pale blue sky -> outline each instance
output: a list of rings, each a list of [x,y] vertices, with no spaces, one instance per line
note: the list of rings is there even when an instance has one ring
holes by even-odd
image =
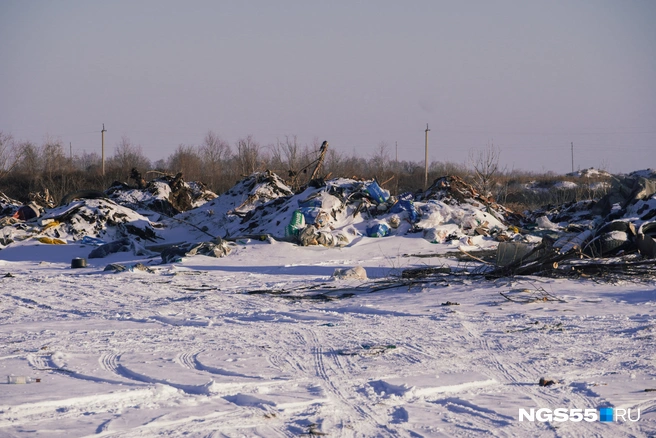
[[[100,151],[100,129],[105,122],[108,153],[125,134],[153,160],[168,156],[180,144],[199,144],[210,129],[231,143],[249,134],[264,145],[294,134],[302,144],[328,140],[333,149],[369,158],[384,141],[393,159],[397,141],[400,159],[423,162],[425,125],[430,124],[430,160],[465,162],[470,148],[481,148],[491,141],[502,149],[501,163],[509,168],[564,173],[571,170],[570,141],[575,143],[575,167],[604,167],[615,173],[656,166],[656,0],[444,1],[96,1],[0,0],[0,130],[20,139],[42,143],[47,135],[73,145],[73,151]]]

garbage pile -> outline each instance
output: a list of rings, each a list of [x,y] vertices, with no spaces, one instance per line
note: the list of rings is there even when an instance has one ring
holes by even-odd
[[[418,224],[425,230],[424,234],[431,241],[435,243],[444,243],[453,237],[474,236],[492,236],[498,241],[507,241],[517,234],[518,228],[511,225],[518,225],[523,219],[522,215],[518,214],[495,202],[492,198],[481,195],[469,184],[457,176],[446,176],[437,179],[422,197],[428,201],[423,205],[424,219]]]
[[[224,194],[193,210],[178,215],[174,218],[194,225],[205,230],[212,230],[212,234],[219,236],[233,237],[248,234],[275,234],[275,228],[256,226],[264,219],[261,217],[277,211],[280,203],[294,195],[292,190],[278,175],[268,172],[256,172],[240,181]]]
[[[174,176],[166,175],[146,183],[133,168],[133,178],[138,180],[138,187],[134,188],[125,183],[114,182],[110,188],[105,191],[106,195],[117,203],[149,216],[154,212],[162,214],[168,217],[196,208],[217,197],[217,195],[209,190],[201,182],[185,182],[181,172]]]
[[[290,241],[302,245],[345,246],[357,237],[381,237],[419,233],[432,243],[444,243],[465,238],[469,244],[474,244],[471,238],[510,239],[513,232],[508,230],[509,218],[518,219],[518,215],[480,195],[469,185],[457,177],[440,178],[426,193],[416,197],[408,192],[394,198],[374,180],[361,180],[341,178],[317,182],[295,194],[276,174],[261,173],[252,175],[239,183],[224,195],[198,208],[174,217],[228,239],[266,235],[278,240]]]
[[[531,213],[523,223],[523,233],[541,237],[540,241],[532,244],[518,243],[511,245],[499,245],[497,268],[492,272],[496,275],[527,274],[538,274],[558,276],[588,274],[591,268],[595,273],[604,272],[644,273],[646,268],[653,275],[654,261],[644,263],[640,260],[656,258],[656,173],[650,170],[634,173],[617,180],[610,192],[598,201],[578,201],[555,207],[550,207]]]
[[[103,257],[123,250],[142,256],[160,255],[165,263],[200,254],[221,257],[230,254],[230,242],[247,238],[287,241],[303,246],[337,247],[351,245],[356,239],[401,236],[422,238],[432,243],[471,249],[493,248],[498,251],[492,275],[534,274],[567,268],[582,255],[592,258],[632,255],[647,258],[656,258],[656,175],[652,172],[641,172],[618,179],[613,189],[604,198],[548,207],[521,215],[482,195],[460,177],[452,176],[439,177],[424,193],[392,195],[375,180],[339,178],[329,180],[317,179],[295,192],[276,174],[268,171],[252,173],[220,197],[209,191],[200,183],[186,183],[181,175],[165,176],[147,182],[137,173],[133,174],[137,187],[115,182],[106,192],[82,191],[66,197],[54,208],[33,203],[27,206],[0,195],[0,249],[17,241],[34,238],[43,243],[82,243],[96,247],[88,257]]]

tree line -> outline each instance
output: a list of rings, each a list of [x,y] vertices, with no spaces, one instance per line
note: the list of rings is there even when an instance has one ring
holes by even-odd
[[[262,145],[251,136],[246,136],[231,144],[209,130],[200,144],[190,145],[181,144],[167,158],[154,161],[145,156],[141,148],[124,135],[116,145],[112,154],[105,161],[105,172],[103,176],[101,157],[97,152],[86,152],[70,156],[60,140],[46,140],[40,145],[27,141],[16,140],[11,134],[0,132],[0,192],[20,201],[27,202],[31,193],[42,193],[46,191],[58,202],[65,194],[82,189],[105,190],[116,181],[135,185],[129,178],[135,168],[147,181],[163,175],[175,175],[181,172],[185,180],[202,182],[212,191],[220,195],[241,179],[257,171],[269,170],[279,175],[294,189],[307,184],[320,156],[321,142],[317,139],[311,144],[300,144],[296,136],[288,136],[273,143]],[[424,188],[425,170],[424,163],[392,159],[389,145],[381,142],[369,157],[349,155],[328,147],[318,175],[328,178],[376,179],[382,187],[396,195],[406,192],[416,193]],[[500,166],[501,149],[490,144],[480,149],[471,148],[467,164],[433,161],[428,168],[428,184],[444,175],[456,175],[468,181],[483,194],[495,197],[502,202],[520,202],[528,205],[533,198],[517,194],[525,181],[537,179],[551,179],[558,177],[552,173],[539,175],[515,170],[509,171]],[[573,193],[566,198],[572,200],[578,198],[580,194]]]
[[[240,138],[232,145],[210,130],[199,145],[180,144],[166,159],[153,161],[144,155],[141,146],[133,144],[128,137],[122,137],[115,147],[112,155],[106,158],[104,176],[100,154],[93,151],[70,156],[60,140],[46,140],[40,145],[27,141],[17,141],[9,134],[0,132],[0,191],[16,199],[25,200],[30,192],[38,192],[48,189],[54,198],[59,198],[69,192],[82,189],[104,190],[115,181],[128,182],[132,169],[136,169],[148,180],[166,174],[175,175],[181,171],[185,180],[202,182],[211,190],[221,195],[242,178],[254,172],[268,170],[278,174],[291,185],[300,186],[308,182],[320,153],[321,142],[316,140],[311,144],[300,144],[296,136],[288,136],[272,144],[262,145],[251,136]],[[423,188],[424,164],[407,161],[396,161],[391,159],[388,145],[382,142],[371,157],[362,157],[342,153],[329,147],[319,173],[323,177],[343,177],[363,179],[376,179],[394,193],[417,190]],[[465,175],[468,171],[464,165],[434,162],[430,166],[430,176],[453,174]]]

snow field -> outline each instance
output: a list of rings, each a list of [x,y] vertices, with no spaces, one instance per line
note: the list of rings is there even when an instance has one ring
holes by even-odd
[[[464,266],[461,262],[439,258],[417,258],[404,255],[449,250],[448,245],[432,245],[421,238],[396,237],[387,239],[362,239],[345,248],[299,247],[286,243],[237,245],[229,257],[221,259],[197,256],[166,266],[122,252],[91,263],[88,269],[70,270],[70,257],[85,249],[75,245],[43,252],[43,244],[4,249],[0,270],[13,276],[0,278],[0,374],[25,375],[42,381],[24,385],[0,384],[0,437],[167,436],[310,436],[325,433],[331,436],[646,436],[656,434],[656,403],[651,389],[656,388],[654,325],[656,291],[653,284],[598,284],[588,280],[504,279],[492,282],[462,277],[375,292],[354,288],[362,282],[333,280],[334,269],[362,265],[372,283],[411,267],[445,264]],[[641,421],[624,423],[518,422],[518,408],[596,408],[603,406],[641,409]],[[498,292],[530,293],[540,288],[566,301],[523,304],[505,300]],[[108,262],[147,263],[155,272],[102,272]],[[332,291],[325,300],[305,298],[316,287]],[[247,292],[296,289],[291,296]],[[539,387],[541,376],[558,382],[553,386]],[[333,300],[346,290],[355,295]]]

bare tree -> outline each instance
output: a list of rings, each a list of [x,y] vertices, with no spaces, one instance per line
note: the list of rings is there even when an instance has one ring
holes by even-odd
[[[344,173],[343,169],[345,160],[342,153],[339,152],[332,148],[328,150],[324,164],[325,170],[333,175],[343,175]]]
[[[271,145],[272,157],[271,155],[272,164],[275,168],[277,166],[286,171],[298,171],[299,149],[298,141],[296,135],[290,136],[285,136],[285,140],[283,143],[278,139],[275,145]]]
[[[8,174],[12,171],[20,157],[15,143],[13,138],[10,134],[6,134],[0,131],[0,179],[4,178]]]
[[[203,178],[204,182],[208,183],[212,190],[219,190],[219,182],[226,161],[230,159],[232,152],[229,144],[210,130],[206,135],[203,143],[200,148],[200,152],[203,160]]]
[[[260,156],[260,144],[254,141],[251,135],[238,140],[237,143],[238,156],[237,156],[242,174],[248,175],[256,171],[258,167]]]
[[[179,145],[175,152],[168,158],[168,168],[174,173],[182,172],[186,180],[197,180],[201,178],[202,164],[202,159],[197,148],[190,145]]]
[[[59,174],[66,170],[67,165],[67,161],[61,141],[48,139],[45,143],[42,148],[41,154],[42,158],[44,175],[51,181],[52,181],[54,175]]]
[[[76,169],[87,172],[98,172],[101,167],[101,157],[98,153],[94,152],[89,153],[85,151],[79,156],[75,155],[74,161],[74,165]]]
[[[388,150],[389,146],[386,142],[382,141],[378,145],[375,152],[372,157],[370,162],[371,166],[371,169],[378,178],[383,178],[385,172],[389,166],[390,158]]]
[[[492,187],[499,172],[499,161],[501,150],[492,143],[488,143],[484,149],[475,150],[471,149],[469,152],[469,162],[473,169],[474,173],[474,183],[477,189],[485,196],[491,196]]]
[[[127,179],[128,176],[132,168],[141,169],[145,169],[150,167],[150,162],[143,154],[141,146],[136,146],[132,144],[128,137],[123,136],[115,149],[115,153],[109,161],[109,166],[111,169],[114,178]]]
[[[15,170],[20,173],[26,173],[35,176],[41,174],[42,168],[41,151],[36,145],[28,141],[18,143],[17,150],[18,155]]]

